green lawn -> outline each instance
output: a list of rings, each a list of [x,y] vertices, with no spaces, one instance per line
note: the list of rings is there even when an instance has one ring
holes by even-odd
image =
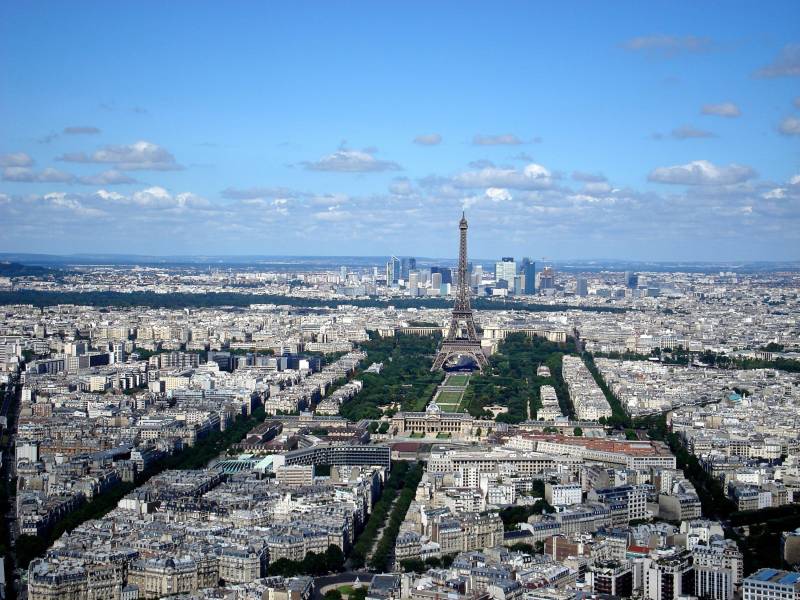
[[[451,386],[455,386],[464,387],[468,384],[469,380],[469,375],[450,375],[446,380],[445,385]]]
[[[436,399],[437,404],[441,405],[446,404],[455,404],[457,405],[460,401],[462,396],[461,392],[442,391]]]

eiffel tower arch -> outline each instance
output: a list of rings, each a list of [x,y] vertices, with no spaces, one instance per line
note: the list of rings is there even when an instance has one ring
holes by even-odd
[[[467,270],[467,233],[468,225],[464,213],[459,223],[460,237],[458,270],[457,279],[458,284],[456,298],[447,335],[442,342],[441,346],[432,366],[432,371],[441,370],[452,359],[461,356],[471,357],[481,372],[488,365],[488,361],[483,351],[477,334],[470,302],[470,289]]]

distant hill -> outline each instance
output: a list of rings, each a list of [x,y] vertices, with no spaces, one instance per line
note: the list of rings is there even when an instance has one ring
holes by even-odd
[[[38,266],[21,264],[16,262],[0,262],[0,277],[36,276],[40,277],[53,275],[54,276],[64,274],[59,270]]]

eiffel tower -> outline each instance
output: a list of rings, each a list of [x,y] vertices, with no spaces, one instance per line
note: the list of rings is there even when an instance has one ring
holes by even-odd
[[[460,236],[458,271],[458,288],[448,333],[442,344],[431,369],[433,371],[441,370],[450,359],[460,356],[470,356],[480,370],[488,366],[488,361],[482,350],[480,341],[477,335],[470,303],[470,290],[467,271],[467,221],[463,213],[459,224]]]

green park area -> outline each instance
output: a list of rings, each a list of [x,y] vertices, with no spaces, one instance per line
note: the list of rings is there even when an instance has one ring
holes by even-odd
[[[364,387],[360,393],[342,405],[340,413],[349,420],[374,419],[397,410],[410,411],[423,411],[433,397],[444,412],[468,412],[476,417],[491,418],[491,414],[485,407],[496,405],[508,407],[508,412],[497,416],[497,420],[512,423],[518,423],[536,417],[536,412],[540,406],[539,389],[542,385],[552,385],[555,389],[563,414],[574,415],[567,389],[561,377],[561,362],[563,354],[577,354],[575,342],[570,338],[564,343],[552,342],[542,337],[512,334],[500,343],[498,350],[490,359],[490,367],[482,373],[445,375],[441,372],[432,373],[430,369],[441,339],[440,335],[426,336],[404,335],[381,337],[371,331],[370,340],[360,345],[368,354],[368,363],[383,363],[381,373],[360,373],[356,375],[363,383]],[[551,377],[537,376],[537,368],[542,365],[549,366]],[[440,394],[435,395],[440,385]]]
[[[380,373],[359,373],[355,376],[363,382],[363,387],[360,393],[342,405],[339,414],[353,421],[378,418],[387,411],[392,404],[398,405],[399,410],[410,411],[422,411],[433,396],[437,387],[443,379],[443,373],[430,371],[434,355],[437,351],[441,335],[429,336],[403,335],[381,337],[370,331],[370,340],[360,345],[368,354],[368,363],[382,363],[383,367]]]
[[[571,337],[564,343],[553,342],[538,336],[530,337],[522,333],[515,333],[506,337],[500,344],[497,352],[490,357],[490,366],[483,374],[472,374],[462,400],[462,407],[475,417],[492,417],[485,407],[494,405],[507,406],[508,412],[497,416],[496,420],[511,423],[518,423],[536,417],[536,411],[540,408],[539,389],[542,385],[551,385],[555,388],[562,413],[572,416],[574,412],[567,388],[561,376],[561,364],[564,354],[577,354],[576,344]],[[551,377],[537,376],[537,369],[541,364],[550,368]]]
[[[450,412],[454,412],[460,403],[463,393],[464,392],[441,391],[436,398],[436,403],[444,410]]]
[[[451,375],[446,379],[445,384],[446,386],[461,387],[466,387],[469,381],[469,375],[455,374],[457,375]]]

